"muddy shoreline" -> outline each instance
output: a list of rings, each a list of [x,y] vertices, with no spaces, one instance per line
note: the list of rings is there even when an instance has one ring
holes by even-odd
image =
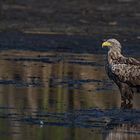
[[[26,0],[23,2],[19,1],[15,1],[11,2],[7,0],[0,3],[0,30],[3,31],[15,30],[33,33],[65,34],[88,35],[92,36],[97,35],[101,35],[105,38],[111,37],[124,38],[122,39],[129,37],[129,39],[134,38],[132,39],[139,40],[139,36],[140,30],[139,26],[140,24],[140,0],[113,0],[115,1],[107,0],[109,1],[101,0],[100,1],[96,0],[92,1],[88,0],[87,1],[83,0],[72,1],[66,0],[60,0],[59,2],[55,1],[53,2],[50,0],[44,1],[46,0],[36,1],[32,2],[31,0]]]

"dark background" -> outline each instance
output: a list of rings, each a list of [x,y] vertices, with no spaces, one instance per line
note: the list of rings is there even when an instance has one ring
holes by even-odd
[[[15,30],[27,32],[43,33],[66,34],[90,35],[92,36],[96,34],[110,36],[110,35],[119,36],[125,36],[130,38],[134,36],[136,41],[140,39],[140,34],[139,36],[140,30],[140,0],[58,0],[26,0],[22,1],[18,0],[0,0],[0,30],[3,31]]]

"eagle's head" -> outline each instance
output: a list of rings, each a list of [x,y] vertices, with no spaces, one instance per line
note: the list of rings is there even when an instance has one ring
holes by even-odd
[[[110,49],[108,50],[117,51],[121,52],[121,46],[120,42],[115,39],[108,39],[108,40],[102,43],[102,47],[106,47]]]

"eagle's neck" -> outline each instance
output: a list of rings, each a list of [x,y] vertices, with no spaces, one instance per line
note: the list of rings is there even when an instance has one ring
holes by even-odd
[[[123,54],[122,56],[121,51],[117,50],[109,50],[108,55],[108,62],[109,64],[118,63],[119,59],[123,57]]]

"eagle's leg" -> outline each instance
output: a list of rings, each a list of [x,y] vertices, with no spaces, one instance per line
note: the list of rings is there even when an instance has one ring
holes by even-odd
[[[121,93],[121,97],[122,101],[125,101],[125,103],[128,99],[128,103],[129,101],[130,103],[133,98],[133,91],[127,84],[123,83],[121,83],[119,87]]]

